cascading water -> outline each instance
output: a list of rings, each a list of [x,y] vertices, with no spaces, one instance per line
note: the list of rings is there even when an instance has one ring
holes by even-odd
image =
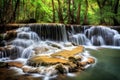
[[[57,25],[58,24],[54,25],[51,25],[44,24],[40,25],[28,25],[31,29],[33,31],[37,33],[41,39],[42,40],[48,40],[57,41],[61,41],[66,42],[67,40],[67,36],[66,32],[65,25],[61,24]]]
[[[34,66],[36,68],[30,67],[26,67],[30,69],[28,71],[24,71],[24,68],[27,69],[24,67],[22,67],[24,72],[36,72],[40,74],[45,78],[43,79],[49,79],[55,76],[55,77],[59,70],[62,73],[65,70],[68,73],[77,69],[72,70],[74,69],[69,70],[70,68],[74,66],[75,65],[70,66],[62,65],[55,65],[47,67],[46,66],[43,68],[42,64],[47,65],[47,64],[38,62],[34,63],[34,61],[28,61],[32,58],[42,56],[43,56],[46,58],[47,55],[47,59],[51,58],[51,55],[60,51],[65,51],[65,53],[64,54],[72,50],[77,47],[74,45],[85,45],[89,46],[94,45],[107,45],[120,46],[120,34],[115,30],[111,29],[107,27],[100,26],[94,27],[90,27],[82,26],[84,27],[74,25],[67,27],[63,24],[50,25],[44,24],[38,25],[30,24],[32,25],[27,25],[27,27],[23,27],[16,30],[17,32],[17,37],[8,44],[11,46],[3,48],[0,48],[0,58],[9,57],[12,59],[16,59],[21,58],[27,59],[26,62],[26,64],[30,66]],[[86,62],[89,60],[91,61],[91,58],[89,57],[92,57],[93,63],[95,59],[89,54],[90,53],[85,51],[78,55],[75,56],[80,57],[76,59],[82,64],[77,66],[80,66],[78,67],[84,66],[84,68],[91,66],[90,62]],[[64,58],[64,57],[57,56],[57,58],[65,59]],[[58,70],[56,70],[56,66],[60,67],[60,69]],[[35,58],[35,61],[37,61],[37,58]],[[63,67],[63,71],[62,71],[61,67],[62,69]],[[69,74],[69,76],[73,74]],[[71,43],[68,42],[73,42]],[[59,41],[59,45],[58,43]],[[75,52],[74,50],[73,52]],[[72,59],[74,59],[73,57]],[[66,60],[68,60],[67,58]],[[81,57],[83,58],[80,58]]]
[[[118,35],[119,33],[117,31],[107,27],[102,26],[98,26],[96,27],[92,27],[88,29],[85,30],[85,34],[89,40],[92,40],[90,41],[94,44],[92,45],[114,45],[113,41],[114,43],[114,36]],[[115,46],[117,46],[116,44]]]
[[[72,35],[69,39],[71,43],[72,42],[78,45],[91,45],[91,43],[89,39],[83,34],[74,34],[76,35]]]
[[[108,27],[101,26],[97,26],[89,27],[88,25],[88,29],[86,26],[82,28],[85,28],[81,30],[84,30],[80,32],[75,32],[76,30],[76,25],[75,27],[71,26],[70,26],[72,30],[70,31],[68,31],[69,41],[73,42],[80,45],[93,45],[97,46],[104,45],[119,46],[120,46],[119,44],[120,40],[119,41],[120,34],[115,30]]]

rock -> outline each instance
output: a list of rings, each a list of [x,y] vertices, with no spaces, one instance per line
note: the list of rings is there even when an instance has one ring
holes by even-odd
[[[13,67],[15,67],[22,68],[23,64],[20,62],[15,61],[13,62],[7,62],[8,66]]]
[[[5,36],[5,40],[9,40],[14,38],[17,37],[17,32],[14,30],[9,30],[11,31],[7,31]]]
[[[4,47],[0,47],[0,51],[4,51],[6,49]]]
[[[8,64],[5,62],[0,62],[0,68],[4,68],[8,67]]]
[[[62,64],[58,64],[55,68],[58,72],[58,73],[63,74],[67,71],[66,70]]]
[[[82,67],[86,66],[88,63],[86,62],[79,62],[79,65]]]
[[[40,54],[48,51],[49,49],[43,46],[41,47],[37,47],[33,49],[35,52],[35,54]]]
[[[57,52],[51,55],[51,56],[56,57],[62,57],[68,59],[69,57],[73,57],[78,54],[83,52],[83,48],[84,50],[83,46],[79,46],[77,47],[72,50],[65,50]]]
[[[55,44],[51,44],[51,46],[56,48],[61,49],[61,47],[59,45]]]
[[[72,63],[74,62],[69,62],[68,69],[69,67],[69,72],[76,72],[78,69],[77,64]]]
[[[77,55],[73,57],[78,61],[81,61],[82,57],[83,56]]]
[[[95,59],[90,57],[89,57],[87,61],[89,65],[90,64],[95,63]]]
[[[36,56],[34,57],[29,59],[28,61],[28,65],[36,65],[34,66],[39,65],[37,66],[41,65],[45,65],[43,66],[47,65],[51,65],[59,63],[66,64],[68,63],[68,60],[57,58],[46,56]]]
[[[64,43],[65,48],[66,47],[70,47],[74,45],[70,42],[66,42],[68,43]]]
[[[2,47],[6,45],[6,41],[5,40],[1,40],[3,41],[0,41],[0,47]]]
[[[77,63],[77,59],[76,59],[73,57],[69,57],[69,59],[68,57],[69,61],[76,64]]]
[[[55,48],[61,49],[62,48],[59,44],[47,41],[47,44]]]
[[[28,73],[38,73],[38,69],[36,68],[35,68],[28,66],[23,66],[22,68],[23,72]]]

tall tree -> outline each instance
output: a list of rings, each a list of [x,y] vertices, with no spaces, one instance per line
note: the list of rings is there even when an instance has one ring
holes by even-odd
[[[72,2],[72,6],[71,15],[71,24],[75,24],[75,15],[74,17],[75,12],[74,14],[76,7],[75,9],[76,5],[75,7],[75,1],[74,0],[70,1]]]
[[[68,16],[68,22],[66,23],[70,24],[71,22],[71,12],[70,8],[71,4],[71,0],[68,0],[68,14],[67,12]]]
[[[88,0],[85,0],[85,5],[86,5],[84,17],[83,24],[86,25],[88,24],[88,18],[87,20],[88,10]]]
[[[114,3],[113,8],[113,12],[115,15],[115,17],[113,17],[113,21],[115,26],[118,25],[120,25],[120,23],[117,19],[118,9],[119,9],[119,5],[120,1],[119,3],[120,0],[115,0]]]
[[[60,23],[64,23],[63,17],[61,4],[60,0],[56,0],[58,1],[58,15],[59,21]]]
[[[79,0],[78,6],[76,19],[76,24],[80,24],[80,17],[81,13],[80,15],[81,7],[81,2]]]
[[[99,7],[100,13],[100,24],[105,24],[105,21],[103,16],[104,12],[103,14],[104,10],[103,12],[106,2],[108,1],[106,0],[97,0],[97,3]]]
[[[9,22],[15,22],[16,18],[17,10],[19,6],[20,2],[20,0],[16,0],[15,5],[15,7],[13,13]]]
[[[52,4],[53,12],[53,24],[55,21],[55,11],[54,0],[52,0]]]

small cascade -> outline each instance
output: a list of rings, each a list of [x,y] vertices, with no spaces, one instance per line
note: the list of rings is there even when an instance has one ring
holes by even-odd
[[[1,49],[0,52],[0,58],[8,57],[7,56],[7,54],[5,50],[3,49]]]
[[[72,25],[56,24],[39,24],[33,25],[35,24],[30,24],[26,26],[29,26],[27,27],[16,30],[19,32],[17,36],[18,39],[24,39],[36,41],[40,41],[40,39],[44,41],[46,40],[62,42],[66,42],[69,41],[74,43],[78,45],[93,45],[97,46],[106,45],[112,45],[116,46],[120,45],[116,43],[119,43],[119,38],[114,37],[114,36],[120,34],[117,31],[108,27],[102,26],[94,26],[92,27],[88,26]],[[25,44],[27,43],[22,43]],[[30,42],[29,40],[28,42]]]
[[[93,45],[105,45],[104,38],[103,40],[102,36],[98,36],[94,35],[96,36],[92,36],[91,41]]]
[[[12,50],[11,49],[10,54],[13,53],[17,53],[11,56],[14,56],[16,58],[20,58],[18,57],[24,58],[28,58],[31,53],[32,49],[29,48],[30,46],[40,41],[40,39],[38,35],[34,32],[33,33],[29,27],[23,27],[25,28],[22,27],[16,30],[17,32],[17,36],[12,42],[11,40],[11,45],[13,45],[14,46]]]
[[[17,39],[13,40],[12,44],[16,46],[20,46],[26,48],[33,44],[35,42],[33,40],[21,39]]]
[[[103,26],[92,26],[94,27],[90,26],[92,27],[88,26],[80,26],[72,25],[68,27],[70,27],[69,30],[67,26],[68,41],[69,39],[69,41],[79,45],[93,45],[97,46],[106,45],[110,45],[119,46],[119,44],[120,40],[118,36],[120,35],[117,31],[111,28]]]
[[[30,31],[28,32],[22,32],[18,33],[17,38],[22,39],[27,39],[31,40],[38,41],[40,40],[38,36],[35,32]]]
[[[29,59],[32,55],[33,57],[32,53],[35,51],[33,51],[31,46],[29,47],[24,49],[21,55],[21,58],[26,58]]]
[[[61,41],[66,42],[67,41],[67,37],[65,25],[61,24],[55,24],[57,25],[52,24],[54,25],[50,24],[52,25],[44,24],[40,24],[42,25],[27,25],[30,26],[31,30],[37,33],[42,40],[48,40],[57,41]]]
[[[96,27],[92,27],[88,29],[85,30],[85,34],[88,38],[89,39],[92,41],[93,45],[113,45],[113,39],[114,35],[117,35],[119,33],[117,31],[107,27],[102,26],[98,26]]]
[[[78,45],[92,45],[88,38],[83,34],[76,34],[72,36],[71,36],[69,40],[71,41],[69,42],[72,42]]]
[[[114,34],[113,41],[113,45],[116,46],[120,46],[120,34],[116,34],[115,36]]]

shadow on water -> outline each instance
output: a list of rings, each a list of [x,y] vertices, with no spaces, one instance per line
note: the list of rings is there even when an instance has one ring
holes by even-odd
[[[120,57],[120,49],[108,49],[106,48],[102,49],[102,48],[98,50],[93,50],[87,49],[90,51],[91,55],[97,58],[97,62],[95,66],[93,68],[89,68],[85,71],[82,72],[75,77],[64,79],[67,80],[120,80],[120,61],[119,63]]]

